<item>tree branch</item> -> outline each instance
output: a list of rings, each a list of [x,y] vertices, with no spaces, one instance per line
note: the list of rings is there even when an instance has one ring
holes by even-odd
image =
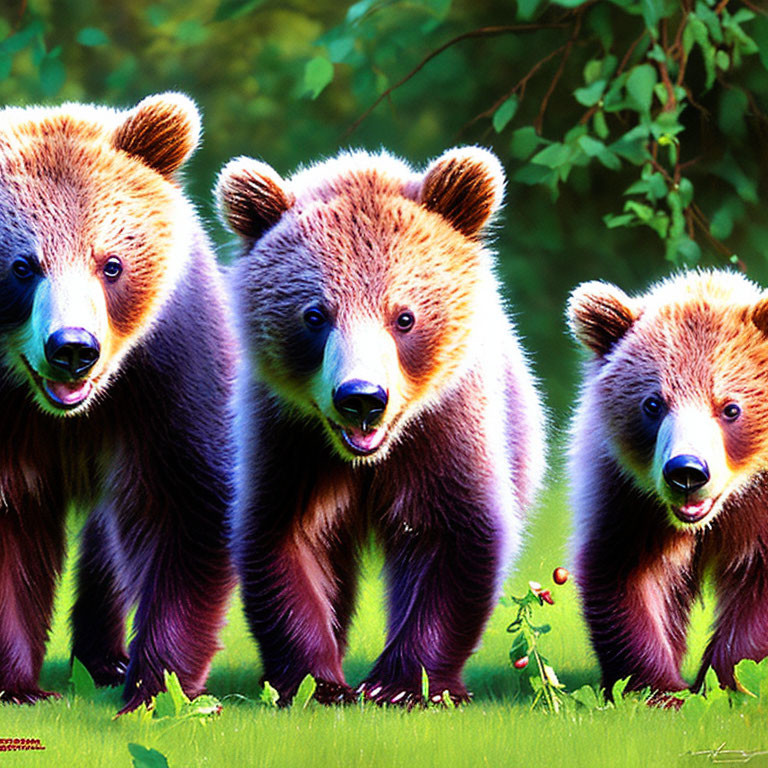
[[[505,25],[501,26],[485,27],[470,31],[454,37],[425,56],[419,64],[400,80],[385,90],[351,125],[342,137],[344,141],[351,136],[365,119],[374,111],[377,106],[399,88],[411,79],[432,60],[451,47],[467,39],[491,37],[521,32],[528,32],[546,29],[557,29],[568,28],[569,24],[561,23],[544,23],[540,24]]]

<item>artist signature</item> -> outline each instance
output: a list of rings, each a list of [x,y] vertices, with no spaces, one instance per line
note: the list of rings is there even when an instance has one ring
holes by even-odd
[[[758,764],[768,764],[768,750],[754,750],[750,751],[746,750],[730,749],[725,749],[725,741],[721,745],[714,749],[691,751],[686,752],[681,756],[708,758],[711,763],[716,764],[743,764],[750,763],[757,758]],[[758,759],[763,757],[763,761]]]

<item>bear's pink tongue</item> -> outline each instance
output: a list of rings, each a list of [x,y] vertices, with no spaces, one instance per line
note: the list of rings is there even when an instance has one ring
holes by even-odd
[[[376,450],[382,442],[385,436],[385,431],[382,429],[377,429],[366,431],[352,427],[347,427],[342,430],[342,435],[349,448],[355,453],[364,455],[369,454]]]
[[[709,498],[698,502],[684,505],[673,510],[675,514],[682,522],[689,523],[694,523],[699,521],[705,517],[713,507],[715,499]]]
[[[91,392],[92,386],[91,382],[87,380],[83,380],[71,382],[54,381],[46,379],[44,385],[47,393],[53,401],[65,406],[71,406],[79,404],[85,400]]]

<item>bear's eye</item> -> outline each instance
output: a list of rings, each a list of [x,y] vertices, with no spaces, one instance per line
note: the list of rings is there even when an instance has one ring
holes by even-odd
[[[658,396],[649,396],[643,401],[642,406],[643,409],[646,414],[651,417],[658,417],[661,413],[663,409],[663,401]]]
[[[323,311],[316,307],[310,307],[304,311],[303,318],[306,325],[310,328],[316,330],[321,329],[326,324],[327,319]]]
[[[742,412],[740,406],[736,403],[728,403],[723,409],[722,414],[724,418],[728,421],[734,421],[739,418]]]
[[[12,271],[15,277],[20,280],[26,280],[32,277],[34,273],[34,268],[28,259],[23,257],[21,257],[14,260],[11,266]]]
[[[123,266],[121,260],[117,257],[112,257],[108,258],[102,268],[102,271],[107,280],[114,281],[120,276],[123,270]]]
[[[411,330],[415,323],[415,318],[412,312],[406,310],[399,314],[396,320],[397,329],[402,332],[407,332]]]

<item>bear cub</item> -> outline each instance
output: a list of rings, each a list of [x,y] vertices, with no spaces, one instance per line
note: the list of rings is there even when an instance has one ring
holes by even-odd
[[[712,575],[717,599],[714,626],[695,686],[699,688],[710,665],[724,686],[735,686],[734,665],[744,658],[759,660],[768,655],[768,382],[768,295],[742,276],[723,270],[684,273],[658,284],[639,297],[629,298],[617,286],[591,281],[576,288],[569,301],[568,318],[574,336],[591,351],[573,427],[570,468],[577,548],[577,577],[590,634],[608,691],[616,680],[629,676],[632,688],[649,686],[662,695],[687,687],[680,674],[691,604],[699,595],[704,572]]]
[[[176,173],[198,144],[199,114],[189,98],[173,93],[149,97],[127,112],[72,103],[53,108],[0,110],[0,701],[31,702],[51,695],[38,686],[58,574],[65,554],[65,516],[70,505],[90,512],[82,534],[77,576],[77,600],[72,612],[73,652],[100,685],[124,683],[126,711],[149,699],[163,687],[163,670],[175,671],[189,696],[198,694],[204,683],[235,576],[227,553],[226,514],[233,494],[231,393],[236,349],[215,259],[194,210],[181,191]],[[126,614],[136,604],[131,651],[125,649]]]
[[[461,148],[447,151],[420,174],[388,154],[346,153],[304,169],[286,181],[264,163],[247,158],[234,159],[221,172],[216,192],[223,218],[242,239],[243,251],[233,276],[242,333],[252,367],[239,384],[239,413],[243,421],[239,488],[234,521],[235,554],[249,626],[260,646],[265,676],[287,701],[308,672],[317,679],[317,699],[328,702],[356,699],[341,669],[354,604],[360,548],[374,531],[384,551],[389,613],[385,647],[361,688],[374,701],[412,704],[420,698],[422,666],[428,673],[432,697],[447,691],[456,701],[468,698],[461,673],[497,600],[507,565],[519,547],[525,516],[543,474],[543,414],[532,376],[503,303],[485,233],[502,200],[504,177],[498,160],[482,148]]]

